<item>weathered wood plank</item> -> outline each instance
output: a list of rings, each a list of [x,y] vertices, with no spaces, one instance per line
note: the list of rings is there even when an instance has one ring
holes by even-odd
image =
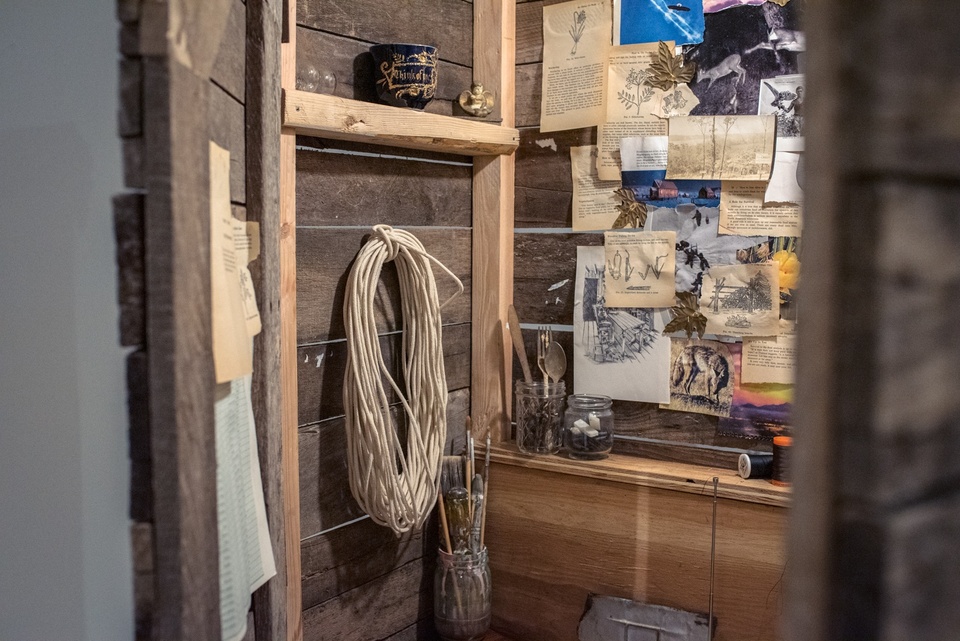
[[[145,61],[145,119],[147,188],[145,218],[147,293],[147,332],[150,348],[150,419],[154,470],[164,470],[153,476],[157,581],[153,626],[154,638],[203,639],[220,638],[218,541],[210,532],[217,532],[214,425],[214,371],[211,353],[209,237],[209,142],[207,106],[211,84],[174,61]]]
[[[517,64],[515,77],[517,102],[516,107],[516,127],[520,128],[527,127],[538,127],[540,122],[540,107],[542,92],[542,63],[532,63],[530,64]]]
[[[113,200],[114,218],[114,231],[117,250],[116,259],[118,270],[118,299],[120,311],[119,323],[120,327],[120,345],[125,346],[136,346],[145,344],[145,316],[146,302],[144,252],[144,197],[140,194],[125,193],[115,196]]]
[[[559,228],[572,226],[572,182],[570,154],[570,147],[596,144],[596,128],[590,128],[542,134],[535,128],[520,129],[520,144],[516,155],[517,171],[516,218],[515,227],[550,227]]]
[[[124,187],[131,189],[142,189],[145,187],[144,168],[144,137],[134,137],[132,138],[123,138],[121,141],[123,165],[123,169]]]
[[[235,3],[225,41],[237,37],[232,30],[238,14],[246,17],[240,37],[246,55],[240,59],[240,98],[245,98],[246,135],[247,219],[260,222],[261,249],[259,258],[252,263],[251,271],[261,315],[262,331],[254,340],[254,370],[252,384],[252,397],[268,525],[278,574],[253,595],[253,611],[257,641],[287,641],[289,634],[286,612],[288,604],[288,581],[299,574],[291,572],[287,543],[286,502],[283,435],[277,428],[282,419],[281,342],[282,322],[280,308],[281,286],[280,266],[281,262],[280,176],[280,103],[280,17],[277,4],[262,0],[247,0],[246,9],[238,12],[239,1]],[[244,79],[244,68],[250,71]],[[222,58],[226,44],[220,49]]]
[[[484,156],[510,154],[516,149],[519,134],[514,129],[476,120],[443,116],[421,111],[365,102],[321,94],[298,91],[285,91],[283,95],[283,124],[303,134],[359,142],[378,142],[384,145],[405,148],[420,149],[475,156]]]
[[[307,610],[303,613],[304,631],[304,641],[338,641],[347,638],[357,641],[377,641],[407,627],[428,616],[432,610],[432,575],[433,561],[432,557],[424,557],[405,564],[394,571]]]
[[[673,491],[496,464],[491,471],[491,500],[487,520],[487,536],[496,553],[492,554],[494,626],[516,638],[576,641],[578,622],[589,591],[615,595],[692,611],[704,611],[710,591],[711,501],[708,488],[700,494]],[[777,637],[777,604],[782,597],[782,580],[786,559],[782,542],[788,514],[784,508],[720,498],[718,511],[715,613],[720,622],[715,637],[718,641],[749,638],[771,641]],[[585,553],[584,541],[607,557],[617,562],[598,562],[595,554]]]
[[[543,52],[543,1],[536,1],[517,4],[516,55],[517,64],[524,64],[542,62]]]
[[[124,58],[119,61],[119,97],[118,118],[118,134],[122,137],[134,137],[142,135],[142,99],[143,77],[142,64],[139,59]]]
[[[342,384],[347,355],[346,341],[340,340],[297,348],[298,370],[299,425],[314,423],[343,414]],[[455,390],[470,386],[470,323],[462,323],[443,327],[443,346],[445,370],[448,390]],[[402,335],[398,332],[380,336],[380,346],[386,366],[402,389],[402,369],[400,356]],[[395,400],[393,390],[387,389],[388,399]]]
[[[576,247],[582,245],[603,245],[603,235],[584,233],[517,233],[515,240],[515,256],[514,303],[522,323],[572,325],[576,268]]]
[[[133,521],[148,522],[153,521],[153,499],[149,391],[149,366],[147,352],[141,349],[130,353],[126,360],[127,407],[130,469],[130,484],[129,515]]]
[[[297,154],[297,175],[298,225],[373,225],[387,219],[394,225],[445,226],[471,227],[471,210],[472,168],[467,165],[449,165],[415,161],[300,150]]]
[[[302,545],[302,574],[303,606],[306,610],[386,574],[433,551],[425,542],[425,531],[411,532],[398,538],[390,529],[376,524],[368,517],[324,534],[307,538]],[[426,527],[432,534],[436,541],[436,528]]]
[[[231,0],[231,5],[222,41],[210,74],[211,80],[227,92],[240,103],[245,103],[247,28],[246,21],[247,7],[242,0]]]
[[[341,416],[301,429],[299,434],[301,539],[305,539],[363,516],[363,512],[353,498],[349,488],[348,476],[345,419]],[[448,394],[447,420],[448,430],[444,451],[458,453],[462,450],[466,405],[469,401],[469,390],[461,389]],[[406,434],[407,417],[398,401],[390,407],[392,417],[400,434]]]
[[[210,139],[229,151],[231,167],[230,183],[231,201],[239,203],[246,203],[246,181],[245,166],[246,160],[245,121],[244,106],[218,86],[211,84],[208,107],[210,127]]]
[[[437,46],[441,59],[469,67],[473,61],[472,35],[473,31],[473,10],[471,5],[458,0],[428,0],[390,5],[388,10],[376,0],[354,0],[348,11],[336,3],[318,2],[311,0],[297,0],[297,23],[308,27],[372,43],[408,43],[412,42]]]
[[[134,628],[136,641],[147,641],[152,638],[152,620],[155,594],[154,590],[155,572],[152,524],[144,522],[134,522],[130,527],[133,568]]]
[[[352,263],[370,233],[367,229],[309,228],[300,227],[298,231],[297,266],[297,283],[298,288],[297,315],[298,342],[302,344],[344,338],[342,314],[346,283]],[[469,229],[424,228],[409,229],[424,245],[427,251],[459,277],[464,286],[464,293],[443,309],[443,323],[462,323],[470,320],[471,292],[471,233]],[[377,298],[378,328],[382,331],[393,331],[400,328],[402,321],[399,292],[395,266],[387,264],[382,272]],[[456,292],[456,284],[439,270],[435,270],[439,300],[443,302]]]
[[[320,71],[334,73],[336,80],[335,96],[374,103],[379,102],[375,88],[374,63],[369,50],[370,43],[364,42],[298,26],[297,66],[300,70],[312,65]],[[436,97],[425,107],[427,112],[451,116],[464,114],[457,103],[459,94],[470,86],[472,75],[471,68],[442,61],[438,63]],[[377,11],[386,14],[390,12]]]
[[[136,57],[140,55],[139,45],[140,39],[140,30],[139,21],[134,21],[121,24],[118,31],[118,48],[121,55],[128,57]]]

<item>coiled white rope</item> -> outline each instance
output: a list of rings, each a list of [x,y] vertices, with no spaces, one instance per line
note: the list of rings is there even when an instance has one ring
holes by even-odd
[[[440,310],[463,291],[463,284],[453,273],[428,253],[414,234],[385,225],[375,225],[372,236],[359,252],[347,281],[344,308],[348,355],[343,392],[345,408],[350,490],[360,506],[376,523],[389,527],[398,534],[421,527],[435,504],[446,431],[446,384],[443,360]],[[374,302],[382,267],[389,261],[395,261],[399,279],[403,325],[401,358],[405,392],[400,389],[385,365],[379,342],[374,311]],[[389,399],[382,381],[387,382],[399,397],[408,419],[405,455],[396,428],[390,416]],[[443,304],[439,304],[431,262],[435,263],[456,281],[459,291]]]

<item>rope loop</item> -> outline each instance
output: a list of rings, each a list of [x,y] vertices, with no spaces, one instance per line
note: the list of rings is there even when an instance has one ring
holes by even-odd
[[[376,522],[400,534],[423,526],[435,502],[446,430],[446,383],[442,351],[441,310],[431,263],[438,265],[457,282],[459,295],[464,287],[452,272],[427,252],[421,242],[410,232],[378,224],[358,254],[348,278],[344,306],[344,321],[347,339],[347,363],[343,386],[350,488],[359,505]],[[400,288],[403,329],[400,359],[405,389],[401,390],[382,356],[374,306],[379,278],[384,264],[395,260]],[[406,442],[401,444],[401,434],[390,410],[397,397],[406,416]]]

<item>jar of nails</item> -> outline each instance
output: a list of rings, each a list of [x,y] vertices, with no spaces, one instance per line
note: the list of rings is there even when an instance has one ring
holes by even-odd
[[[573,459],[586,460],[599,460],[607,457],[612,448],[614,429],[614,417],[612,409],[612,401],[609,397],[600,395],[575,394],[568,397],[564,420],[564,446],[569,457]]]

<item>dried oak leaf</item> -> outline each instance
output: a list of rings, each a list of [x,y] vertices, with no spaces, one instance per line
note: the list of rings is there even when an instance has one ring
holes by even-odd
[[[666,91],[671,91],[678,83],[689,83],[694,77],[696,69],[695,63],[689,61],[685,64],[681,55],[674,55],[674,51],[667,43],[660,41],[656,60],[651,65],[652,76],[645,82],[654,87]]]
[[[648,211],[645,203],[637,200],[634,192],[628,188],[619,188],[615,193],[622,202],[615,207],[620,213],[612,227],[613,229],[636,228],[640,228],[644,226],[647,218]]]
[[[673,318],[666,326],[663,331],[664,334],[679,331],[685,331],[688,338],[692,337],[693,332],[697,332],[701,338],[705,334],[707,319],[699,310],[699,304],[697,294],[690,292],[678,292],[676,296],[678,305],[672,308]]]
[[[767,0],[782,7],[786,5],[790,0]]]

